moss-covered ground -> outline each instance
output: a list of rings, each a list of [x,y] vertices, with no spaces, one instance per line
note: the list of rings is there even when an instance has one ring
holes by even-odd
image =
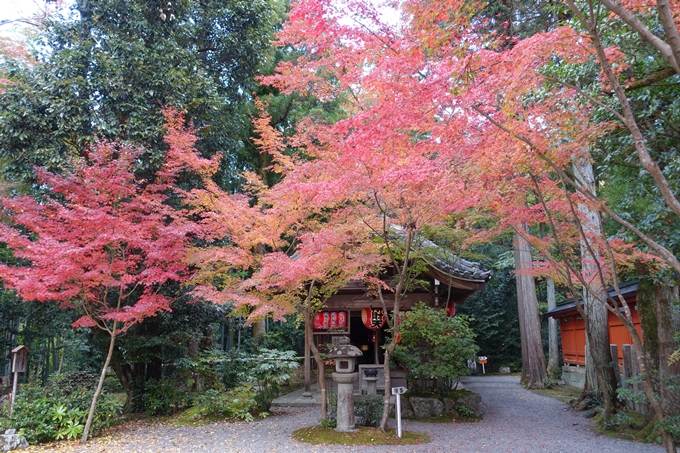
[[[389,429],[384,433],[380,429],[371,427],[358,427],[356,431],[352,432],[339,432],[332,428],[327,428],[320,426],[299,429],[294,431],[292,437],[299,441],[317,445],[325,444],[328,445],[404,445],[423,444],[431,441],[427,434],[418,432],[402,431],[402,438],[398,438],[394,429]]]

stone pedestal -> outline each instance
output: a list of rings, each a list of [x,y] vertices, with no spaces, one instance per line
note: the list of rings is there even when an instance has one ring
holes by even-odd
[[[363,378],[366,382],[367,386],[367,395],[376,395],[377,393],[377,385],[378,377],[376,376],[367,376]]]
[[[338,398],[337,407],[337,422],[336,431],[346,432],[355,430],[354,406],[353,393],[353,383],[358,380],[358,373],[343,373],[333,372],[332,377],[337,384],[337,394]]]

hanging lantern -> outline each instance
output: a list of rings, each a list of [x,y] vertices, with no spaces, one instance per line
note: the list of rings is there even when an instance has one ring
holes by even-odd
[[[347,313],[344,311],[339,311],[341,312],[337,312],[337,324],[339,329],[345,329],[347,326]]]
[[[347,327],[348,317],[346,311],[333,311],[331,312],[322,312],[316,313],[313,319],[313,327],[314,331],[334,331],[345,330]]]
[[[314,330],[328,330],[330,325],[330,317],[328,312],[319,312],[314,316],[313,324]]]
[[[382,309],[376,309],[367,307],[362,309],[362,321],[365,326],[369,329],[373,330],[377,330],[383,327],[385,323],[385,317]]]
[[[450,316],[454,316],[455,314],[455,304],[452,302],[447,306],[446,311],[447,315]]]

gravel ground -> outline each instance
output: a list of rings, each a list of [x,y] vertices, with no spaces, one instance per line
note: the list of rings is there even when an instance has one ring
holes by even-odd
[[[493,452],[527,453],[532,452],[578,453],[603,452],[630,453],[664,452],[663,447],[609,438],[594,433],[592,422],[557,400],[524,390],[519,384],[517,377],[467,377],[464,381],[465,387],[481,394],[484,419],[477,423],[451,424],[432,424],[404,421],[404,430],[427,432],[432,440],[430,444],[397,447],[387,446],[376,447],[358,446],[315,446],[294,441],[290,436],[295,429],[315,425],[319,417],[319,408],[286,408],[265,420],[249,423],[220,423],[195,427],[183,427],[164,425],[142,425],[118,432],[115,436],[93,440],[85,446],[74,444],[42,451],[63,451],[83,453],[143,453],[284,452],[306,453],[311,452],[448,452],[452,453]]]

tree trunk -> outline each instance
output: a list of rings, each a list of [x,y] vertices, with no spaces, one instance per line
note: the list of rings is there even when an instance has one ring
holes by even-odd
[[[113,354],[116,336],[116,324],[114,321],[114,326],[110,333],[110,342],[106,359],[100,375],[100,378],[92,400],[86,423],[84,429],[80,443],[86,443],[88,439],[89,434],[92,424],[98,398],[101,393],[107,370]]]
[[[312,335],[312,327],[307,321],[305,316],[305,325],[304,348],[304,392],[307,396],[311,395],[311,359],[310,354],[311,348],[310,344]]]
[[[549,336],[549,350],[548,373],[551,378],[559,377],[559,352],[558,329],[557,319],[550,317],[548,318]],[[547,295],[548,311],[556,308],[555,286],[552,278],[547,278],[546,282],[547,286]]]
[[[666,416],[675,416],[680,415],[680,392],[676,391],[680,383],[680,362],[669,364],[669,358],[676,349],[675,333],[680,332],[680,310],[679,306],[680,300],[678,287],[672,287],[656,281],[654,288],[656,316],[657,322],[659,353],[660,396],[663,410]]]
[[[517,232],[514,232],[514,251],[516,270],[516,277],[522,356],[522,375],[521,382],[526,387],[532,389],[545,387],[543,382],[547,374],[541,336],[541,330],[534,278],[530,275],[526,275],[522,272],[532,267],[531,247],[528,241]],[[520,231],[527,232],[526,224],[521,224],[516,227]]]
[[[678,380],[680,376],[680,363],[669,364],[668,359],[676,348],[674,335],[678,330],[680,322],[680,313],[676,305],[678,301],[678,288],[668,286],[660,282],[652,282],[648,279],[641,279],[638,286],[637,299],[638,311],[640,316],[643,338],[644,357],[652,374],[658,374],[658,382],[654,389],[659,395],[660,409],[666,417],[680,415],[680,395],[677,391]],[[676,447],[671,435],[664,432],[664,442],[669,452]]]
[[[259,345],[263,341],[263,337],[266,333],[266,325],[265,318],[255,321],[252,325],[252,329],[253,340],[256,345]]]
[[[617,385],[616,378],[612,364],[608,323],[608,310],[605,304],[608,294],[607,290],[602,283],[599,265],[600,257],[600,252],[591,238],[599,238],[602,234],[600,214],[581,202],[577,209],[583,214],[584,220],[580,223],[583,235],[580,242],[582,275],[588,285],[583,294],[585,316],[584,317],[587,333],[586,363],[587,383],[590,389],[601,389],[604,405],[603,418],[608,421],[616,402],[616,391]],[[596,193],[596,187],[592,164],[587,159],[579,158],[573,162],[574,172],[577,180],[591,191]]]
[[[318,387],[321,397],[321,416],[322,420],[327,420],[328,416],[328,412],[327,408],[328,406],[325,373],[325,365],[318,349],[314,343],[312,329],[312,312],[309,310],[305,310],[304,314],[305,322],[305,330],[306,342],[309,346],[316,363],[318,372]]]
[[[131,366],[126,363],[121,363],[113,357],[110,364],[120,383],[123,390],[126,394],[126,400],[123,409],[124,412],[129,412],[133,407],[134,400],[133,383],[133,371]]]
[[[385,350],[383,367],[384,371],[385,387],[385,392],[383,406],[383,412],[380,424],[381,431],[385,432],[387,427],[387,423],[389,415],[389,404],[391,393],[391,387],[390,364],[391,357],[396,347],[398,331],[395,331],[392,336],[389,346]],[[395,329],[398,329],[398,327],[395,322]]]

